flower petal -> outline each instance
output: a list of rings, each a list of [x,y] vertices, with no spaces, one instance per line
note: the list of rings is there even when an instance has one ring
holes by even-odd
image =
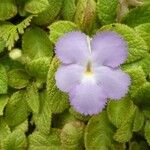
[[[96,80],[99,85],[100,86],[101,86],[106,93],[108,97],[108,98],[115,99],[120,99],[125,96],[125,95],[128,91],[129,86],[131,83],[129,75],[125,73],[119,69],[112,69],[108,67],[103,67],[105,66],[101,67],[100,67],[95,70],[95,76]]]
[[[59,68],[58,69],[55,76],[56,82],[57,87],[61,90],[65,92],[67,92],[73,87],[71,86],[76,86],[74,85],[79,84],[80,80],[81,80],[82,74],[84,70],[85,69],[81,66],[75,64],[71,64],[73,65],[62,66]]]
[[[91,42],[92,54],[94,63],[97,65],[103,65],[112,67],[116,67],[123,63],[126,60],[127,56],[127,45],[125,41],[121,36],[114,32],[101,32],[103,33],[98,33],[93,39]]]
[[[56,44],[56,54],[58,58],[63,62],[61,63],[68,64],[74,64],[76,63],[81,64],[85,62],[89,56],[89,48],[88,44],[87,37],[84,33],[78,32],[71,32],[66,34],[61,38],[60,38]]]
[[[70,100],[71,104],[75,109],[77,111],[85,115],[90,115],[99,113],[105,107],[106,99],[107,101],[106,96],[104,92],[101,87],[97,86],[99,85],[93,84],[88,83],[86,84],[80,84],[75,87],[74,88],[70,94]]]

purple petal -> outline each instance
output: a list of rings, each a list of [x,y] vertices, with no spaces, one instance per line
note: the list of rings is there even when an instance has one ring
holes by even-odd
[[[98,33],[93,39],[91,42],[92,51],[93,59],[94,63],[97,65],[103,65],[112,67],[116,67],[123,63],[126,60],[127,56],[127,45],[125,41],[121,36],[114,32],[101,32],[103,33]]]
[[[86,61],[89,56],[89,49],[88,44],[87,37],[84,33],[78,32],[71,32],[66,34],[61,38],[60,38],[56,44],[56,54],[58,58],[62,61],[62,63],[66,64],[75,63],[82,64]]]
[[[125,73],[119,69],[112,69],[108,67],[99,67],[99,68],[95,70],[95,77],[97,81],[97,82],[102,88],[106,93],[108,97],[108,98],[115,99],[120,99],[125,96],[125,95],[128,91],[129,86],[131,82],[130,81],[130,77]]]
[[[82,74],[84,70],[85,69],[81,66],[74,64],[73,65],[61,66],[57,71],[55,76],[56,82],[57,87],[61,90],[65,92],[67,92],[73,87],[71,86],[76,86],[74,85],[79,84],[80,80],[81,80]]]
[[[88,83],[86,84],[82,84],[78,85],[75,87],[74,88],[70,94],[70,100],[71,104],[75,109],[77,111],[85,115],[90,115],[99,113],[105,106],[106,100],[107,100],[103,90],[102,89],[102,88],[95,84],[92,84]]]

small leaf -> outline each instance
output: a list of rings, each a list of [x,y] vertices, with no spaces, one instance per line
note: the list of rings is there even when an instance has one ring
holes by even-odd
[[[39,95],[37,87],[33,84],[31,86],[30,84],[27,88],[26,95],[26,100],[29,106],[33,112],[34,113],[38,113],[39,111],[40,104],[39,99]]]
[[[113,142],[114,142],[112,136],[113,138],[114,131],[115,129],[109,121],[107,117],[107,114],[104,110],[103,112],[96,116],[93,116],[88,123],[88,124],[85,131],[85,144],[86,150],[106,150],[110,149]]]
[[[25,2],[25,9],[28,13],[29,12],[33,14],[36,14],[41,12],[45,10],[49,7],[49,0],[37,0],[39,1],[35,0],[28,0],[26,4]]]
[[[48,73],[47,82],[47,90],[49,105],[51,107],[52,111],[52,113],[60,113],[64,111],[65,109],[69,107],[68,100],[68,96],[67,94],[60,91],[57,87],[55,81],[55,73],[59,65],[59,63],[58,59],[54,57],[51,63],[50,68]]]
[[[118,0],[97,0],[97,12],[99,19],[103,25],[109,24],[115,22],[116,22],[116,18],[118,5]]]
[[[54,129],[50,132],[52,133],[48,135],[45,135],[39,132],[35,132],[29,136],[29,145],[28,149],[31,150],[62,150],[60,139],[60,130],[56,129]]]
[[[78,30],[78,29],[77,25],[72,22],[66,21],[57,21],[59,22],[55,22],[48,27],[50,31],[50,40],[54,43],[56,43],[57,40],[66,33],[69,32],[76,30]]]
[[[65,125],[62,130],[61,133],[61,140],[62,146],[64,150],[83,150],[84,144],[84,128],[85,126],[83,122],[77,121],[72,121],[74,122],[70,122],[66,124]]]
[[[137,26],[141,24],[150,22],[150,4],[148,3],[149,4],[142,5],[133,9],[130,11],[129,12],[124,18],[123,21],[123,23],[128,25],[129,26],[133,27]]]
[[[29,80],[30,78],[27,74],[23,69],[12,69],[14,70],[10,70],[8,73],[8,85],[13,88],[17,89],[21,89],[25,87],[29,84]]]
[[[26,150],[27,146],[27,142],[26,137],[24,133],[20,131],[15,131],[10,134],[9,135],[6,140],[2,143],[2,149],[7,150]]]
[[[3,52],[3,51],[5,47],[5,43],[1,38],[0,41],[0,53]]]
[[[116,32],[122,36],[127,43],[128,45],[128,57],[126,61],[127,64],[135,61],[140,60],[148,55],[148,51],[149,51],[148,47],[144,40],[131,28],[125,25],[121,24],[110,24],[112,25],[107,25],[102,27],[100,30],[101,31],[112,31]]]
[[[37,27],[32,27],[27,29],[23,36],[22,45],[23,52],[25,56],[27,56],[32,59],[35,58],[43,57],[45,56],[52,57],[53,54],[52,49],[52,45],[45,31],[44,32],[41,28]]]
[[[5,68],[0,64],[0,94],[6,94],[7,92],[7,86],[8,82],[7,84],[8,80],[7,82],[7,76]]]
[[[13,17],[17,14],[17,6],[15,5],[15,1],[13,0],[0,0],[0,20],[5,20],[9,19]]]
[[[150,146],[150,121],[148,121],[150,120],[146,121],[145,128],[144,127],[145,134],[145,138]]]
[[[137,132],[142,129],[144,122],[144,115],[142,111],[137,108],[135,114],[133,125],[133,131],[136,132]]]
[[[77,5],[75,17],[75,23],[79,26],[82,31],[89,32],[91,29],[95,20],[96,14],[96,2],[93,0],[78,0]]]
[[[0,95],[0,115],[3,115],[3,112],[6,105],[8,101],[8,96],[2,95]]]
[[[52,116],[51,112],[51,109],[48,103],[47,98],[47,94],[44,90],[44,92],[40,93],[40,112],[38,114],[34,114],[34,116],[33,116],[36,126],[37,130],[40,132],[44,134],[48,134],[50,133],[51,123],[51,114]]]
[[[73,21],[75,15],[76,9],[76,7],[75,0],[64,0],[62,9],[62,13],[64,20]]]
[[[6,122],[7,122],[9,126],[13,127],[18,125],[26,120],[28,115],[28,107],[27,103],[25,99],[25,92],[23,91],[19,91],[15,93],[14,93],[9,100],[6,106],[6,109],[4,114]]]

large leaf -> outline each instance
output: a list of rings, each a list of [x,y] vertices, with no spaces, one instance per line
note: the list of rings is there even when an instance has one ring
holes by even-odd
[[[7,103],[9,98],[7,97],[9,96],[4,95],[0,95],[0,115],[3,115],[3,112],[5,107]]]
[[[52,133],[48,135],[43,134],[39,132],[35,132],[29,136],[29,145],[28,149],[31,150],[62,150],[60,139],[60,130],[56,129],[54,129],[50,132]]]
[[[30,57],[31,59],[36,58],[43,57],[45,56],[52,57],[53,53],[52,50],[52,46],[50,41],[45,31],[44,31],[38,27],[32,27],[27,29],[23,36],[22,47],[24,55]]]
[[[7,76],[5,68],[0,64],[0,94],[6,94],[7,92]]]
[[[23,91],[19,91],[15,93],[11,96],[11,97],[6,106],[6,109],[4,114],[6,121],[8,124],[8,125],[12,127],[18,125],[26,120],[28,115],[28,107],[25,97],[26,99],[25,92]]]
[[[102,31],[112,31],[116,32],[122,36],[127,43],[128,45],[128,57],[126,61],[126,63],[130,63],[141,59],[147,56],[149,50],[147,45],[143,39],[144,38],[142,38],[131,28],[125,25],[121,24],[113,24],[104,26],[99,30]]]
[[[57,40],[66,33],[69,32],[76,30],[78,30],[78,29],[77,25],[72,22],[68,21],[57,21],[59,22],[55,22],[48,27],[50,31],[50,40],[54,43],[56,43]]]
[[[144,130],[145,134],[145,138],[150,146],[150,121],[149,120],[147,121],[146,122]]]
[[[59,63],[58,59],[54,57],[51,63],[50,68],[48,73],[47,82],[47,90],[49,105],[51,108],[53,113],[59,113],[63,112],[67,107],[68,109],[69,104],[68,103],[68,98],[67,94],[60,91],[57,87],[55,81],[55,73],[59,65]]]
[[[100,20],[103,25],[108,24],[115,22],[116,22],[116,18],[118,5],[118,0],[97,0],[97,13]]]
[[[15,5],[15,1],[13,0],[0,0],[0,20],[5,20],[9,19],[13,17],[17,14],[17,6]]]

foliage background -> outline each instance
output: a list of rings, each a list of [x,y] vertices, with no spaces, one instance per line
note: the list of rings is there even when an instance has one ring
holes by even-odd
[[[0,0],[0,150],[81,150],[150,150],[150,52],[150,0],[145,0],[141,1],[137,0]],[[110,100],[104,110],[100,114],[93,116],[84,116],[78,113],[70,107],[68,100],[68,96],[57,89],[54,78],[55,72],[59,66],[59,62],[54,53],[55,43],[59,37],[66,33],[75,30],[80,30],[91,36],[98,31],[114,31],[122,35],[129,45],[128,51],[129,55],[127,61],[120,67],[132,77],[132,84],[128,94],[122,100],[118,101]]]

